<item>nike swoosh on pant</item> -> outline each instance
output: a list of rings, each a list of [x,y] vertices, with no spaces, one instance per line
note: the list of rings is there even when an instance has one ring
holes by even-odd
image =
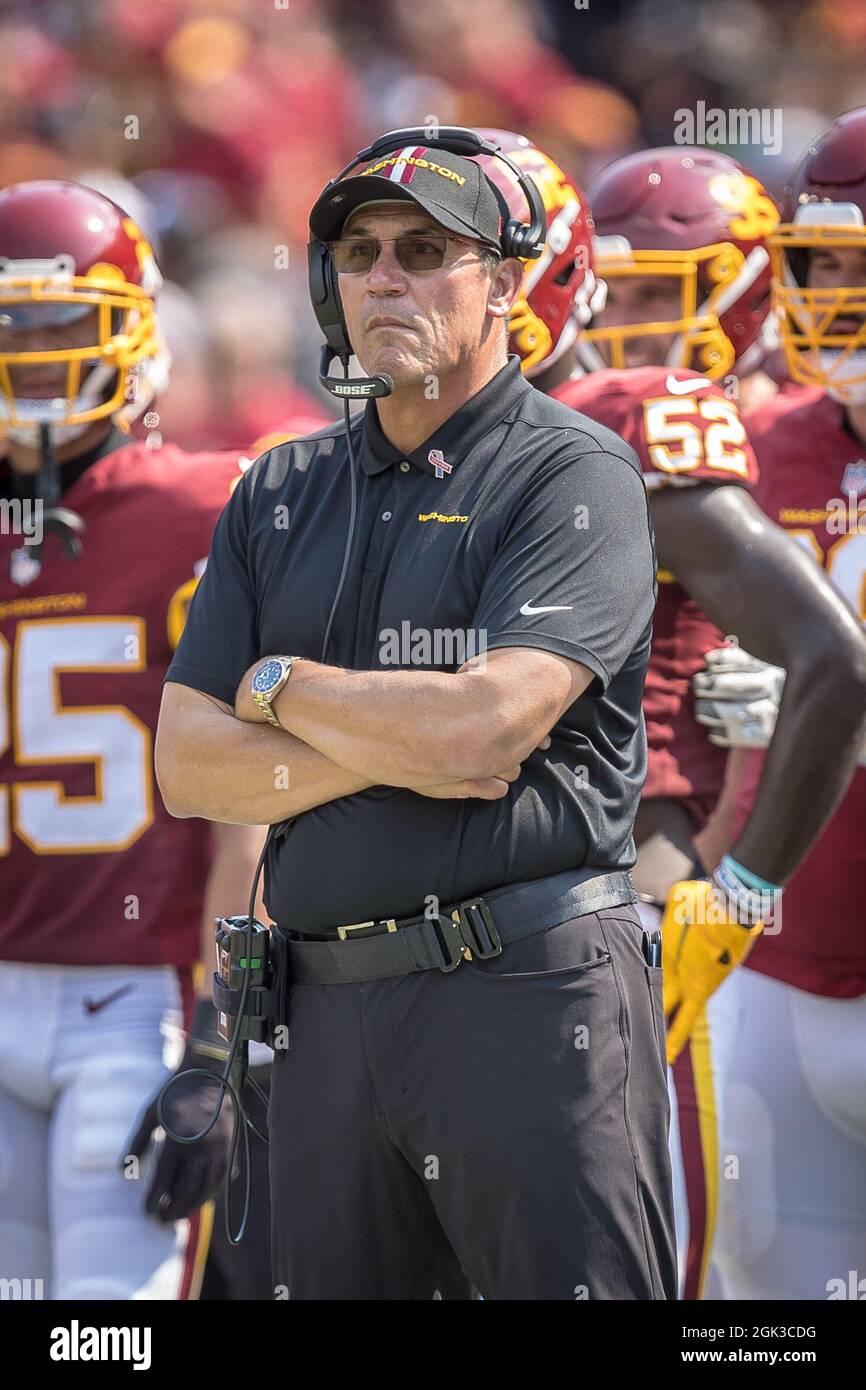
[[[519,610],[522,615],[528,616],[536,614],[558,611],[571,611],[573,605],[564,605],[542,606],[535,607],[528,603],[524,603]]]
[[[84,1008],[87,1013],[93,1014],[99,1012],[108,1005],[124,995],[132,991],[133,984],[127,984],[120,987],[102,999],[97,1001],[89,999],[84,1000]]]

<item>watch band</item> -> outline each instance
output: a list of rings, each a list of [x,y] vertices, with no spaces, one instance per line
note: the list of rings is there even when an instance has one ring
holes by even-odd
[[[252,680],[252,698],[258,709],[273,726],[285,731],[273,708],[273,701],[285,686],[289,678],[295,658],[280,656],[269,658],[254,674]],[[256,688],[256,681],[269,664],[277,664],[281,669],[275,679],[263,690]]]
[[[268,696],[258,692],[254,692],[253,698],[257,706],[271,725],[277,728],[283,729],[283,728],[273,709],[271,703],[273,696]]]

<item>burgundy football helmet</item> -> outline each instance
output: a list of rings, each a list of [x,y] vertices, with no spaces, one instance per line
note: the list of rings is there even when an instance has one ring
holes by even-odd
[[[555,363],[572,345],[581,327],[590,321],[593,304],[598,305],[599,286],[592,266],[592,222],[586,200],[577,183],[527,137],[503,130],[487,129],[478,132],[495,145],[538,185],[544,202],[548,223],[545,249],[539,258],[524,261],[525,273],[520,295],[508,318],[509,349],[519,356],[523,373],[530,378]],[[525,221],[529,213],[523,193],[509,169],[497,159],[482,154],[477,161],[504,198],[512,215]]]
[[[159,336],[154,303],[161,280],[150,246],[135,222],[108,198],[82,185],[60,181],[32,181],[0,190],[0,431],[32,443],[41,424],[51,424],[55,443],[75,437],[93,420],[109,416],[124,430],[145,410],[167,379],[169,358]]]
[[[587,367],[625,366],[624,341],[650,334],[677,335],[667,360],[670,366],[696,369],[711,378],[719,378],[736,366],[741,374],[754,369],[760,357],[760,335],[769,310],[770,269],[767,239],[779,222],[778,207],[761,183],[727,155],[701,148],[672,147],[634,153],[610,164],[596,177],[588,192],[595,225],[595,267],[600,278],[608,283],[624,276],[675,276],[680,284],[680,314],[675,320],[592,328],[581,338],[581,356]],[[596,348],[607,344],[609,365]]]
[[[793,173],[785,191],[782,222],[771,238],[774,303],[778,309],[781,344],[788,372],[795,382],[823,387],[841,403],[858,404],[866,403],[866,283],[830,288],[812,288],[807,285],[811,252],[866,248],[866,107],[859,107],[839,117],[809,146]]]

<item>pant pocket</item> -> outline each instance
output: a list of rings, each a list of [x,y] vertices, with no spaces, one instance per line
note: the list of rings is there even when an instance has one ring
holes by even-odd
[[[505,981],[524,981],[566,978],[579,976],[588,972],[601,965],[610,964],[610,955],[604,954],[596,957],[591,961],[572,966],[549,970],[515,972],[493,971],[486,968],[489,962],[481,962],[476,965],[470,962],[470,968],[480,975],[492,980]]]
[[[658,1047],[663,1071],[666,1073],[667,1066],[666,1051],[666,1032],[663,1005],[662,974],[662,968],[645,965],[644,970],[650,997],[650,1004],[654,1031]]]
[[[463,966],[479,976],[500,981],[551,979],[580,975],[610,962],[610,954],[595,913],[589,913],[518,941],[505,944],[499,956],[481,960],[474,958]]]

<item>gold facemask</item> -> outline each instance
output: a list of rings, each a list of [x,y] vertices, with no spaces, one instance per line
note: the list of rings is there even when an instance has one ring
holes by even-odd
[[[691,251],[631,250],[622,238],[599,238],[595,260],[596,270],[600,279],[610,283],[618,278],[652,276],[677,277],[680,284],[680,315],[675,319],[629,324],[606,328],[590,327],[583,335],[587,342],[608,345],[610,366],[625,369],[625,346],[630,340],[655,335],[674,336],[676,340],[666,365],[696,370],[712,379],[720,378],[732,369],[736,356],[734,347],[722,328],[719,315],[728,305],[730,297],[727,292],[737,279],[747,262],[743,252],[732,243],[726,242]],[[605,242],[622,244],[622,254],[606,252]],[[701,279],[711,287],[699,307]]]

